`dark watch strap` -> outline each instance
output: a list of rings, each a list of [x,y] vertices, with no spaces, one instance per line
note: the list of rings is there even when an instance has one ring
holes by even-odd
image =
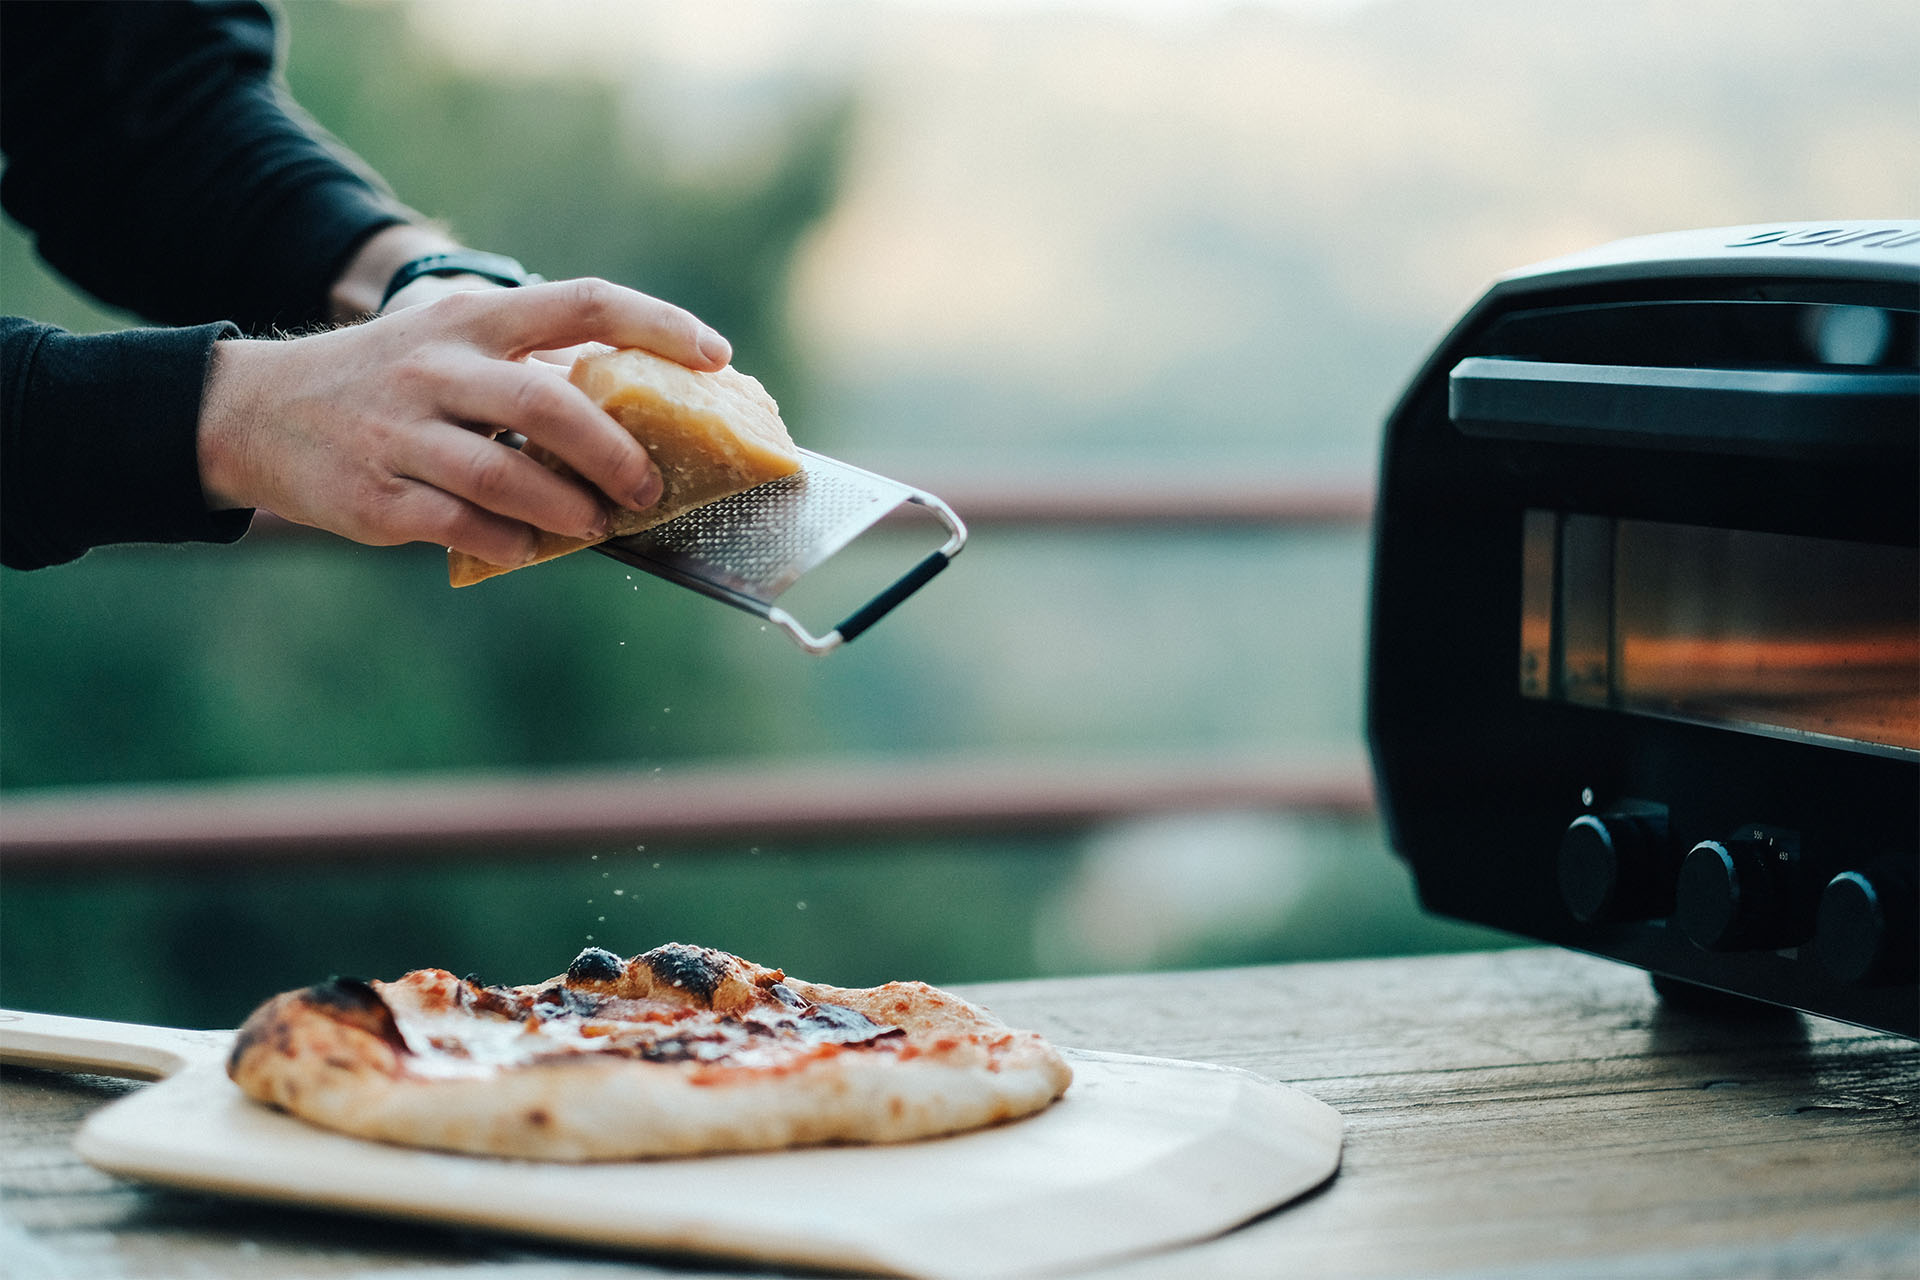
[[[380,302],[381,310],[402,289],[415,280],[425,276],[475,274],[508,287],[540,283],[543,277],[530,272],[515,259],[499,254],[463,249],[425,255],[411,260],[401,266],[390,279]]]

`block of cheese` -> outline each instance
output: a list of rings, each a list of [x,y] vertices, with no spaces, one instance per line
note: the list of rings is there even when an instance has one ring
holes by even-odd
[[[800,457],[781,419],[777,404],[756,379],[728,367],[715,372],[699,372],[638,348],[584,354],[575,362],[569,378],[647,448],[664,481],[663,497],[652,508],[639,512],[617,509],[607,537],[625,536],[665,522],[695,508],[800,470]],[[511,570],[456,551],[449,554],[449,581],[458,588]],[[536,563],[594,545],[591,541],[538,530]],[[528,443],[526,454],[558,472],[573,474],[572,469],[536,444]]]

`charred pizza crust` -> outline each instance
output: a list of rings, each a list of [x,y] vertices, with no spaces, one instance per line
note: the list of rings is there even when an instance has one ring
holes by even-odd
[[[391,983],[338,979],[273,998],[240,1028],[227,1072],[247,1095],[322,1126],[381,1141],[477,1154],[563,1161],[619,1160],[850,1142],[895,1142],[966,1130],[1037,1112],[1068,1088],[1071,1069],[1040,1036],[1009,1029],[983,1009],[917,981],[850,990],[800,981],[721,951],[673,943],[628,959],[590,947],[560,977],[526,987],[487,986],[438,969],[416,970]]]

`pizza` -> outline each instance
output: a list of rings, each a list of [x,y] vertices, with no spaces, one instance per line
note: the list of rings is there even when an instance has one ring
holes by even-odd
[[[1061,1055],[1037,1034],[1009,1029],[989,1012],[919,981],[852,990],[806,982],[718,950],[673,942],[626,960],[602,948],[584,949],[561,976],[528,986],[489,986],[442,969],[420,969],[390,982],[340,978],[273,997],[246,1019],[228,1059],[228,1074],[247,1096],[323,1127],[390,1143],[483,1155],[559,1161],[603,1161],[776,1149],[816,1144],[897,1142],[972,1129],[1040,1112],[1067,1089],[1073,1074]]]
[[[696,371],[641,349],[601,350],[576,358],[568,378],[647,449],[664,482],[662,497],[645,511],[615,510],[606,538],[626,536],[663,523],[696,508],[801,470],[801,462],[775,401],[757,380],[729,366],[713,372]],[[467,586],[522,566],[498,566],[462,552],[449,551],[449,581],[455,587]],[[592,546],[595,542],[536,529],[536,563]],[[542,447],[530,441],[524,452],[554,471],[571,476],[574,470]]]

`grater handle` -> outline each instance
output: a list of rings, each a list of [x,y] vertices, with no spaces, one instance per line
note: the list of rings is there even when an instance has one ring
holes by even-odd
[[[777,606],[745,606],[783,628],[801,648],[812,654],[821,655],[830,652],[861,634],[880,620],[945,568],[965,544],[968,536],[966,526],[946,503],[930,493],[912,489],[905,501],[929,509],[946,525],[950,535],[942,546],[930,553],[904,575],[824,636],[816,636],[808,631],[787,611]]]
[[[930,553],[903,577],[843,621],[834,630],[843,642],[851,641],[877,622],[951,563],[951,556],[943,549]]]

